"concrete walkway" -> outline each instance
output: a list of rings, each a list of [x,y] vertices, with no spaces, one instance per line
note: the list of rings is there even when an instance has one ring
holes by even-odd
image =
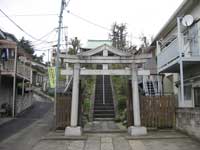
[[[33,149],[34,150],[56,150],[54,149],[61,150],[199,150],[200,148],[200,143],[191,139],[188,137],[179,133],[175,132],[174,131],[171,138],[164,138],[166,137],[165,133],[160,132],[162,133],[159,134],[163,134],[163,138],[158,139],[149,137],[145,139],[145,138],[138,140],[129,140],[126,133],[106,133],[108,134],[102,133],[103,134],[92,133],[86,134],[84,135],[88,138],[84,139],[80,140],[81,139],[72,140],[60,139],[54,140],[46,138],[45,140],[41,140]],[[175,138],[172,136],[177,135]]]
[[[87,137],[86,140],[78,140],[80,139],[74,140],[60,140],[62,139],[56,140],[48,140],[48,138],[44,140],[42,140],[32,149],[35,150],[56,150],[54,149],[61,150],[123,150],[132,150],[129,148],[131,148],[127,140],[126,140],[124,135],[116,133],[114,134],[103,134],[92,133],[84,135]]]
[[[84,135],[81,137],[65,137],[63,132],[51,132],[45,137],[37,144],[33,148],[33,150],[56,150],[54,149],[61,150],[200,150],[200,142],[196,141],[185,135],[178,132],[169,130],[170,131],[164,131],[148,132],[148,135],[144,136],[140,136],[136,137],[128,136],[127,131],[121,130],[120,126],[116,124],[112,121],[102,121],[100,122],[96,122],[90,123],[86,125]],[[113,132],[107,132],[111,130]]]

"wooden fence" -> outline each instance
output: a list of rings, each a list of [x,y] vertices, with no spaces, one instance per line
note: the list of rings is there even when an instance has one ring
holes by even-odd
[[[140,99],[141,118],[141,122],[143,126],[154,128],[173,128],[175,124],[175,96],[171,95],[172,96],[141,96]]]
[[[141,122],[142,126],[145,126],[149,128],[173,128],[175,124],[175,96],[173,95],[169,96],[140,96],[140,108]],[[127,114],[128,126],[134,125],[133,120],[133,113],[132,94],[129,89],[129,91],[129,98],[127,102]],[[131,89],[130,87],[128,88]]]
[[[71,93],[68,93],[68,95],[60,94],[59,93],[57,97],[56,114],[56,129],[65,129],[66,126],[70,126],[71,110],[71,105],[72,97]],[[80,87],[79,92],[79,98],[78,115],[78,126],[83,126],[82,118],[83,112],[83,106],[84,92],[82,88],[81,87],[81,81],[79,87]]]
[[[57,97],[56,114],[56,128],[59,129],[64,129],[65,127],[70,125],[70,121],[71,109],[71,95],[60,95],[60,93]]]

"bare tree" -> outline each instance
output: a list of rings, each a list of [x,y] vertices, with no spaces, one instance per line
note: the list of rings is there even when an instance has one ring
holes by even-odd
[[[114,23],[112,26],[111,30],[111,34],[109,35],[112,41],[113,48],[114,47],[115,47],[121,50],[125,50],[126,48],[126,39],[127,35],[126,28],[127,30],[126,24],[122,24],[124,23],[120,24]]]
[[[77,54],[79,49],[80,49],[80,41],[76,36],[74,39],[70,39],[70,45],[73,47],[69,48],[69,52],[67,53],[72,54]]]

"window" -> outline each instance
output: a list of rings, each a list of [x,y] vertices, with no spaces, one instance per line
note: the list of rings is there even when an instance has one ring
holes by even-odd
[[[191,90],[192,86],[190,85],[186,86],[184,86],[184,100],[191,100],[191,94],[192,96]]]
[[[200,87],[196,87],[198,88],[194,88],[194,101],[195,107],[200,107]]]

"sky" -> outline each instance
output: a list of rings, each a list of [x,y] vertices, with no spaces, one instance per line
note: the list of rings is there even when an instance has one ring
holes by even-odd
[[[128,40],[137,45],[141,44],[139,37],[143,34],[149,38],[155,36],[177,8],[183,0],[112,0],[70,0],[68,5],[65,9],[63,16],[63,28],[61,36],[62,42],[61,50],[64,46],[64,36],[67,35],[69,39],[76,37],[79,38],[83,47],[86,43],[88,39],[92,39],[103,40],[108,39],[111,27],[114,22],[127,24]],[[13,34],[19,39],[22,37],[31,41],[37,51],[37,55],[45,54],[45,61],[48,61],[48,50],[57,43],[57,39],[58,15],[60,11],[61,0],[0,0],[0,9],[2,10],[29,35],[26,34],[19,29],[10,21],[0,13],[0,29]],[[67,12],[69,9],[70,13]]]

